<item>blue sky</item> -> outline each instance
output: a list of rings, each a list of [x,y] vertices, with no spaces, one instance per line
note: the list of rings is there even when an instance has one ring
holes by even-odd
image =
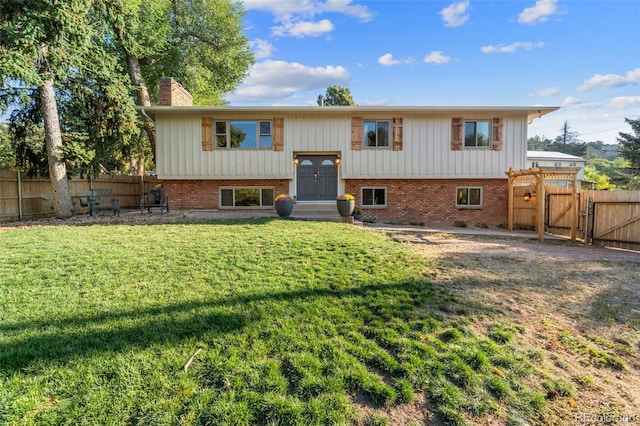
[[[557,106],[561,109],[529,124],[529,134],[556,138],[565,120],[581,140],[615,143],[619,131],[632,132],[623,118],[640,119],[640,0],[528,0],[524,1],[484,0],[445,1],[429,0],[245,0],[245,29],[256,55],[256,63],[239,89],[227,98],[231,105],[316,105],[316,99],[330,85],[347,86],[358,105],[405,106]]]

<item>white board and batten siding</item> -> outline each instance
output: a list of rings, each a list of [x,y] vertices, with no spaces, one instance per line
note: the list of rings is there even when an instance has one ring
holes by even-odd
[[[403,149],[395,152],[390,147],[351,149],[351,117],[358,114],[318,115],[277,111],[272,114],[262,113],[239,117],[220,117],[198,111],[191,114],[156,114],[158,177],[162,179],[293,179],[295,175],[293,158],[296,153],[332,153],[341,155],[340,174],[342,178],[440,179],[445,178],[505,178],[505,171],[510,168],[521,169],[526,167],[527,113],[513,114],[503,118],[503,142],[501,151],[484,148],[467,148],[457,151],[451,149],[451,116],[410,115],[393,112],[386,114],[360,114],[365,119],[380,119],[403,118]],[[202,151],[202,116],[212,116],[216,119],[242,119],[269,120],[276,116],[284,118],[284,151],[276,151],[269,149],[218,149],[214,147],[213,151]],[[491,119],[495,114],[483,114],[465,117],[476,119]]]
[[[202,132],[201,115],[168,115],[156,117],[157,175],[161,179],[272,179],[293,178],[294,170],[292,154],[287,154],[286,146],[284,151],[274,151],[270,149],[219,149],[214,147],[213,151],[203,151],[202,146]],[[257,119],[271,119],[272,117],[258,117]]]

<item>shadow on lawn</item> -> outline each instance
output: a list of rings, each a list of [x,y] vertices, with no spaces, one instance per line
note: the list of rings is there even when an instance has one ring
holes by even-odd
[[[430,282],[420,280],[393,284],[380,283],[342,289],[313,288],[264,294],[235,295],[208,301],[199,300],[120,312],[112,312],[47,321],[34,321],[12,324],[1,324],[0,331],[4,336],[4,342],[0,343],[0,372],[28,368],[31,364],[43,361],[63,361],[79,356],[85,356],[95,353],[119,352],[134,348],[144,348],[155,344],[179,342],[191,338],[212,338],[240,330],[248,326],[252,320],[247,314],[236,312],[243,310],[244,305],[258,302],[291,302],[298,303],[306,299],[362,297],[371,293],[378,295],[396,297],[401,291],[409,296],[415,309],[423,309],[430,306],[434,310],[449,311],[453,305],[464,306],[454,296],[439,289]],[[365,300],[374,306],[378,297],[358,300],[358,307],[366,306]]]

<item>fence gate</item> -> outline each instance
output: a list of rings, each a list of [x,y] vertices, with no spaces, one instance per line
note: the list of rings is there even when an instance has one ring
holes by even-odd
[[[591,236],[593,244],[603,245],[634,250],[640,250],[640,202],[628,201],[594,201],[592,209],[591,226]]]
[[[571,207],[572,193],[568,192],[569,193],[547,193],[547,196],[545,206],[545,223],[550,233],[560,233],[559,230],[570,230],[572,222],[571,213]],[[581,207],[581,195],[583,194],[577,193],[577,205]],[[581,221],[577,220],[577,230],[581,230]]]

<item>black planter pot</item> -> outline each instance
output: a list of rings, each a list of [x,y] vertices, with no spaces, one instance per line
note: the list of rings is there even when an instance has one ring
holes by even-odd
[[[337,200],[337,208],[340,215],[341,216],[346,217],[351,216],[355,207],[355,200]]]
[[[281,217],[288,217],[291,215],[294,204],[294,200],[289,200],[285,201],[276,201],[275,203],[275,207],[277,214]]]

